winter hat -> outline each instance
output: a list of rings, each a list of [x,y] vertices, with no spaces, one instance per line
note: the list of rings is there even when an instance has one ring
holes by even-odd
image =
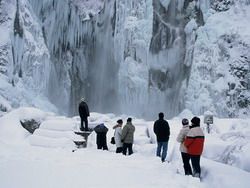
[[[162,112],[159,113],[159,118],[162,119],[164,118],[164,113]]]
[[[132,122],[132,118],[129,117],[127,120],[127,122]]]
[[[122,119],[121,119],[117,120],[118,125],[119,124],[122,124],[123,123]]]
[[[193,125],[200,126],[200,118],[196,117],[193,117],[191,121]]]
[[[182,122],[183,126],[186,125],[190,124],[189,123],[189,120],[185,118],[181,120],[183,121]]]

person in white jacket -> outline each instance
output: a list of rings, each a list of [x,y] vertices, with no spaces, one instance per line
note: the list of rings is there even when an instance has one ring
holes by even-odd
[[[123,150],[123,143],[121,141],[122,130],[122,126],[123,122],[122,119],[120,119],[117,121],[117,125],[116,125],[112,128],[115,129],[114,137],[116,146],[117,147],[116,152],[117,153],[121,153]]]
[[[182,124],[183,126],[179,133],[177,137],[177,142],[181,143],[180,144],[180,149],[183,162],[184,172],[185,170],[185,175],[192,175],[192,171],[189,161],[190,161],[190,157],[188,153],[187,154],[187,149],[184,144],[184,141],[190,129],[189,127],[189,123],[188,119],[183,118],[185,119],[182,120]]]

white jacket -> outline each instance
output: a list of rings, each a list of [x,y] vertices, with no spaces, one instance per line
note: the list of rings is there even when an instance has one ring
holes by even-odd
[[[123,143],[121,141],[122,130],[121,126],[119,126],[115,128],[114,139],[115,137],[115,142],[117,149],[119,147],[123,147]]]
[[[187,149],[184,145],[184,141],[189,131],[190,130],[189,125],[185,125],[180,131],[177,137],[177,142],[181,143],[180,146],[180,151],[184,153],[187,153]]]

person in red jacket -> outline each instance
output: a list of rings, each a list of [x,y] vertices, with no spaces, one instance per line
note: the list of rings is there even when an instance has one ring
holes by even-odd
[[[200,167],[200,157],[203,151],[204,141],[205,139],[204,134],[201,128],[200,127],[200,118],[196,117],[193,117],[191,121],[192,124],[184,142],[184,144],[187,149],[187,151],[190,156],[193,169],[193,176],[196,177],[200,177],[201,170]]]

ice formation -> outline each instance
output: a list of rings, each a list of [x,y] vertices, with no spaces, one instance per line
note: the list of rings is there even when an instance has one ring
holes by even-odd
[[[1,58],[0,71],[6,87],[0,86],[5,91],[0,93],[5,100],[10,101],[12,107],[23,105],[43,106],[40,101],[47,97],[57,107],[59,112],[70,115],[76,114],[79,100],[84,96],[87,100],[92,111],[122,113],[152,118],[160,111],[166,112],[167,117],[172,117],[185,109],[189,109],[195,114],[203,114],[207,109],[220,116],[247,116],[249,112],[250,97],[249,92],[249,56],[247,52],[250,46],[248,28],[243,31],[242,27],[246,25],[249,15],[249,0],[231,1],[189,0],[97,0],[93,1],[77,0],[62,0],[58,1],[50,0],[11,0],[10,4],[3,0],[0,4],[2,9],[8,7],[10,11],[1,13],[1,34],[4,27],[8,28],[9,36],[1,38]],[[20,102],[18,95],[14,95],[12,100],[7,91],[17,91],[26,98]],[[39,102],[28,99],[40,97]],[[52,104],[46,103],[50,108],[54,108]],[[29,89],[31,94],[26,94]]]

